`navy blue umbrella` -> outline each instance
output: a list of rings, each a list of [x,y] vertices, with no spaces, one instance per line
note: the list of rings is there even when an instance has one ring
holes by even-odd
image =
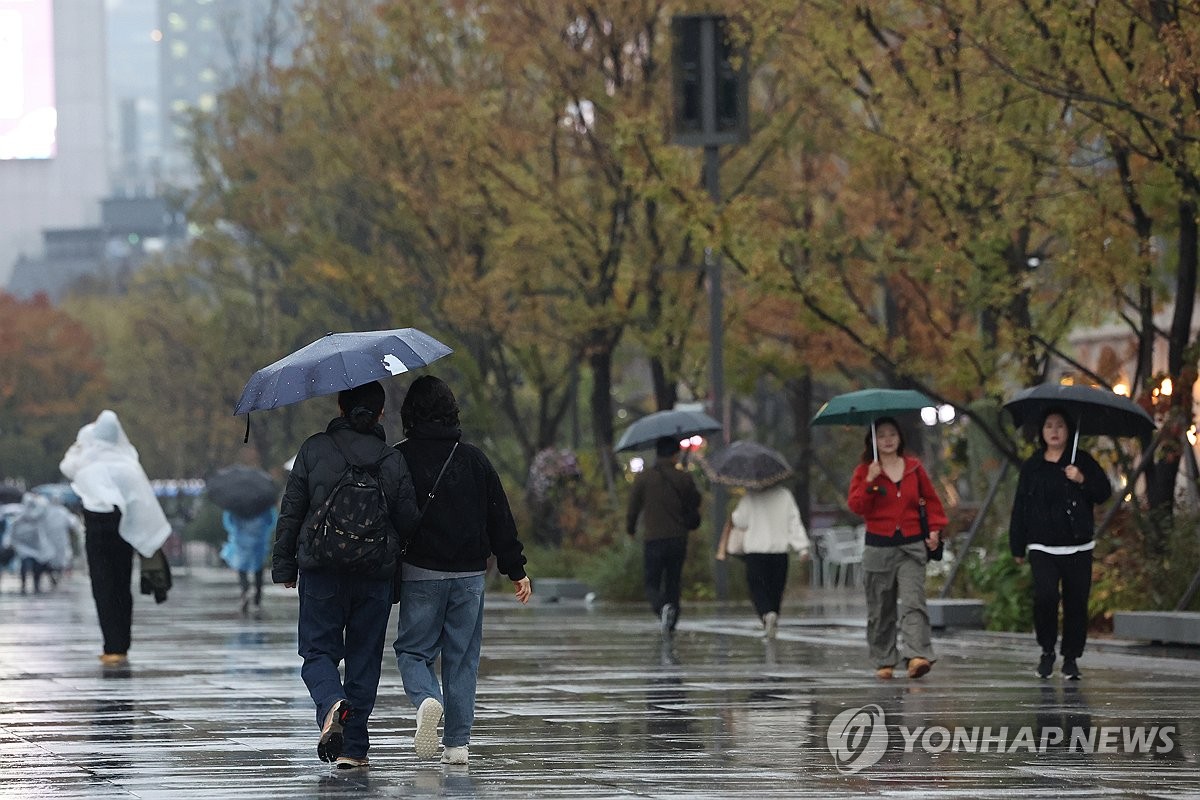
[[[452,352],[451,348],[414,327],[379,331],[340,333],[330,333],[303,348],[256,372],[248,381],[235,408],[234,415],[275,408],[315,397],[331,394],[422,367]]]

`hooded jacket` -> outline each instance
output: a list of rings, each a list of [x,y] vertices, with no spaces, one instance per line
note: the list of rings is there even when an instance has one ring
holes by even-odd
[[[417,494],[424,509],[420,522],[408,543],[403,562],[422,568],[446,572],[476,572],[486,569],[488,557],[495,554],[498,569],[514,582],[526,577],[524,567],[526,560],[508,500],[497,472],[480,448],[461,441],[461,430],[455,427],[419,421],[407,431],[407,438],[395,446],[409,466]],[[446,468],[433,498],[428,497],[444,464]],[[447,463],[456,441],[459,445]]]
[[[930,531],[941,531],[949,521],[934,487],[918,458],[904,455],[904,470],[899,483],[892,482],[883,472],[869,483],[865,477],[870,464],[860,463],[853,474],[847,503],[853,512],[864,518],[866,525],[866,544],[876,546],[897,546],[923,540],[918,509],[920,498],[925,500],[928,523]]]
[[[1085,478],[1081,485],[1066,479],[1065,469],[1069,464],[1069,457],[1065,454],[1056,462],[1046,461],[1044,449],[1022,463],[1012,510],[1009,529],[1010,551],[1014,557],[1025,557],[1029,543],[1050,546],[1071,546],[1085,544],[1094,538],[1094,506],[1107,500],[1112,494],[1111,483],[1098,463],[1087,452],[1077,451],[1075,463]]]
[[[296,457],[281,502],[272,561],[272,579],[275,584],[296,581],[299,570],[320,571],[327,568],[314,560],[311,554],[311,534],[304,524],[314,510],[324,502],[347,468],[348,462],[342,451],[358,465],[378,463],[392,529],[389,533],[388,556],[376,571],[362,577],[376,580],[392,578],[403,537],[408,536],[417,516],[412,477],[403,457],[386,444],[384,429],[378,424],[370,434],[355,432],[346,417],[336,417],[328,425],[326,431],[309,437],[302,445]]]

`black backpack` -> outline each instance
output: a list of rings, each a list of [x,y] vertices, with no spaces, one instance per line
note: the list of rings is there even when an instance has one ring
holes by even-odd
[[[375,463],[355,464],[334,440],[334,444],[347,462],[347,467],[324,501],[314,512],[305,524],[308,529],[312,555],[317,563],[343,573],[372,574],[389,561],[389,537],[392,532],[387,499],[379,479],[381,462],[393,451],[388,450]]]

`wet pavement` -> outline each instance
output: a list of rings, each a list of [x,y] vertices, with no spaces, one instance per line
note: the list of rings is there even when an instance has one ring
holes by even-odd
[[[372,718],[371,769],[336,772],[314,757],[317,734],[294,648],[295,593],[270,586],[261,619],[240,616],[234,575],[214,568],[178,574],[168,602],[160,607],[140,594],[135,601],[134,645],[127,668],[100,667],[98,629],[85,575],[70,576],[54,593],[21,597],[7,575],[0,594],[0,798],[67,797],[93,798],[638,797],[1200,797],[1200,659],[1194,649],[1154,647],[1110,640],[1089,645],[1080,682],[1034,678],[1032,637],[957,630],[934,635],[941,658],[926,679],[878,681],[866,664],[862,609],[855,591],[802,595],[785,613],[777,642],[764,643],[745,609],[688,606],[672,643],[663,644],[654,617],[640,607],[536,602],[523,609],[506,597],[490,597],[469,767],[417,761],[412,751],[413,718],[391,656],[386,657],[380,699]]]

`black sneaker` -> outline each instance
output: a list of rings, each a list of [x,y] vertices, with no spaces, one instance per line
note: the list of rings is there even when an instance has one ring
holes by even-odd
[[[1055,657],[1054,652],[1043,652],[1039,660],[1036,672],[1039,678],[1048,679],[1052,674]]]
[[[1070,680],[1079,680],[1082,676],[1074,657],[1064,657],[1062,668],[1062,674]]]

